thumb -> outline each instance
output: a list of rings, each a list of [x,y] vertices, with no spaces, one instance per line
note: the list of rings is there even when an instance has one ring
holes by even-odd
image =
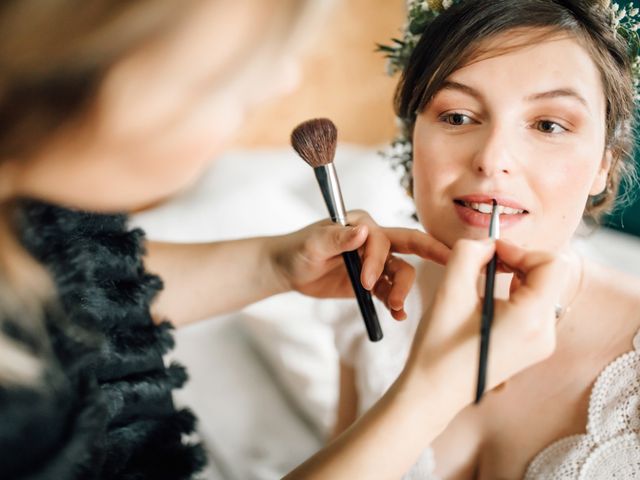
[[[368,236],[368,228],[364,225],[352,226],[330,225],[325,227],[322,227],[318,235],[314,235],[313,242],[315,246],[313,249],[318,256],[325,259],[334,257],[348,251],[356,250],[364,244]]]
[[[456,301],[462,293],[465,297],[469,296],[470,292],[475,292],[477,280],[482,271],[490,260],[495,251],[495,242],[489,239],[480,241],[474,240],[462,239],[455,244],[448,261],[444,277],[441,288],[441,296],[444,302]]]
[[[497,247],[501,260],[515,270],[519,276],[517,288],[513,289],[511,300],[515,302],[531,299],[553,304],[558,301],[558,296],[568,276],[569,266],[565,258],[548,252],[529,251],[508,242],[499,241]]]

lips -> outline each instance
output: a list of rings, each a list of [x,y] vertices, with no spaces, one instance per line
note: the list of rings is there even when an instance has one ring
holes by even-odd
[[[500,223],[501,227],[507,228],[519,222],[527,216],[529,212],[525,207],[518,202],[510,198],[498,195],[494,196],[479,194],[473,194],[454,199],[454,206],[461,220],[469,226],[481,228],[488,228],[491,216],[493,199],[495,199],[498,205],[498,212],[500,216]]]
[[[483,204],[491,206],[494,199],[495,199],[498,205],[507,208],[515,210],[520,210],[528,213],[528,210],[522,205],[516,201],[510,198],[498,195],[494,196],[479,194],[475,194],[471,195],[468,195],[456,198],[454,202]]]

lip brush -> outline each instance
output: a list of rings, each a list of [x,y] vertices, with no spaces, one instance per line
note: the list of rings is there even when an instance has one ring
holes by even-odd
[[[494,314],[494,290],[497,265],[497,254],[494,254],[487,266],[485,287],[482,312],[480,333],[481,335],[478,376],[475,404],[478,404],[483,396],[486,386],[486,378],[489,346],[490,332]],[[497,202],[494,198],[492,202],[493,206],[489,228],[489,237],[494,240],[500,239],[500,222]]]
[[[296,127],[291,134],[291,142],[294,149],[313,169],[331,218],[332,222],[347,226],[346,213],[336,171],[333,163],[337,141],[337,130],[333,122],[327,119],[314,119],[305,122]],[[383,335],[370,292],[363,287],[360,279],[361,275],[361,261],[357,251],[350,251],[342,254],[368,334],[370,340],[375,342],[382,339]]]

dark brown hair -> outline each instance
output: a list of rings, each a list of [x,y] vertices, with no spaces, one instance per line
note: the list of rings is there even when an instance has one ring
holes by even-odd
[[[465,0],[442,13],[427,28],[417,45],[402,76],[396,92],[395,111],[412,133],[417,114],[424,109],[452,73],[485,52],[480,51],[481,42],[506,32],[521,29],[539,29],[541,38],[556,34],[569,34],[576,38],[588,51],[601,73],[607,105],[606,116],[606,144],[614,156],[606,188],[601,194],[589,199],[584,215],[597,219],[614,205],[622,176],[632,175],[633,125],[635,108],[631,64],[626,43],[612,28],[608,1],[584,0]]]

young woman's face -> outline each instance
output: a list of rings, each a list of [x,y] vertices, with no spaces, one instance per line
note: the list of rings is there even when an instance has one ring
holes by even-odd
[[[180,26],[160,40],[133,53],[116,65],[108,75],[99,93],[93,114],[86,125],[74,126],[49,145],[40,156],[25,163],[19,177],[20,193],[91,210],[126,210],[138,208],[176,192],[193,182],[243,123],[245,112],[257,103],[295,87],[298,81],[296,63],[283,51],[284,43],[279,41],[288,21],[287,14],[293,1],[257,0],[202,0],[189,3],[190,13]]]
[[[495,198],[504,209],[500,216],[502,236],[519,244],[539,249],[556,250],[566,244],[579,224],[589,195],[600,193],[605,187],[610,157],[605,147],[606,107],[601,76],[589,53],[573,38],[562,36],[523,43],[534,31],[503,34],[485,46],[504,47],[515,41],[528,46],[493,55],[489,53],[454,72],[417,119],[414,132],[414,195],[419,218],[428,231],[450,246],[459,238],[486,238],[488,233],[491,199]]]

